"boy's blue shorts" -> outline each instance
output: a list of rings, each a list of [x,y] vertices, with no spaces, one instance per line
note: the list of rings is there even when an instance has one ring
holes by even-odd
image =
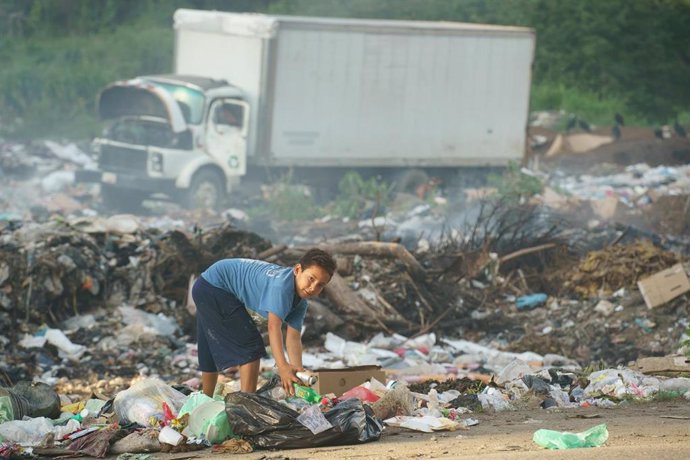
[[[197,332],[199,369],[204,372],[217,372],[232,367],[248,363],[267,356],[264,343],[256,325],[240,300],[231,293],[225,290],[214,286],[199,276],[192,289],[192,296],[196,306]]]

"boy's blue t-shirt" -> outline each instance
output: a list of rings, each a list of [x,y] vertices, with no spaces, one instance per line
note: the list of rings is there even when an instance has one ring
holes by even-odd
[[[301,330],[307,310],[307,301],[295,296],[295,276],[291,267],[284,267],[266,262],[252,259],[233,258],[221,260],[213,264],[205,271],[201,275],[205,280],[214,286],[228,291],[237,297],[246,307],[267,319],[269,311],[279,317],[291,327],[297,330]]]

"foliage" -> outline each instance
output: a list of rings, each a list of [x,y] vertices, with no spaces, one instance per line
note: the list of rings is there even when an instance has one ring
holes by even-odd
[[[41,42],[15,40],[9,43],[5,52],[15,57],[0,56],[5,63],[0,69],[0,119],[21,119],[25,121],[15,129],[14,137],[35,137],[38,131],[48,135],[59,135],[70,133],[92,137],[97,126],[95,122],[95,96],[103,86],[114,80],[130,78],[140,74],[170,71],[172,55],[172,32],[169,28],[153,27],[145,28],[135,25],[121,27],[113,32],[98,34],[86,41],[79,37],[63,37]]]
[[[249,210],[250,217],[254,217],[266,216],[272,219],[287,221],[305,221],[313,219],[321,215],[321,211],[315,203],[313,198],[308,188],[301,184],[293,184],[291,173],[288,173],[268,188],[264,194],[264,200],[262,204]]]
[[[3,64],[0,68],[0,136],[11,136],[18,139],[53,136],[80,138],[89,138],[96,134],[99,126],[95,113],[95,99],[99,90],[110,82],[145,74],[165,73],[172,71],[173,45],[172,13],[179,7],[219,9],[228,3],[221,0],[99,0],[5,0],[0,3],[0,58]],[[233,1],[233,7],[249,10],[264,6],[264,1]]]
[[[561,109],[578,114],[593,123],[610,124],[613,113],[622,112],[629,123],[661,124],[690,115],[690,87],[687,83],[690,63],[690,0],[583,0],[567,2],[548,0],[348,0],[100,0],[1,0],[0,5],[0,115],[0,126],[19,126],[10,134],[24,137],[39,132],[45,135],[57,134],[88,135],[95,129],[93,100],[99,88],[111,81],[136,75],[171,71],[173,43],[172,14],[178,7],[302,15],[417,20],[439,20],[526,26],[536,30],[537,41],[533,88],[533,109]]]
[[[536,111],[543,110],[551,110],[558,107],[567,114],[576,114],[582,117],[593,126],[610,126],[613,122],[613,114],[620,112],[625,105],[625,101],[621,98],[611,95],[601,97],[594,92],[579,89],[559,83],[544,82],[533,86],[531,97],[531,108]],[[626,114],[625,119],[627,125],[638,126],[646,124],[646,120],[641,116],[633,114]],[[563,117],[563,125],[567,121],[567,117]]]
[[[333,213],[339,216],[354,218],[359,216],[368,209],[372,209],[372,216],[375,217],[390,200],[391,186],[378,177],[371,177],[365,181],[357,171],[349,171],[343,176],[338,185],[339,194],[335,201],[333,208]]]
[[[648,121],[662,121],[675,116],[690,105],[690,88],[685,83],[690,66],[690,55],[687,51],[690,45],[690,5],[689,1],[657,0],[636,1],[614,0],[603,2],[595,0],[581,0],[577,2],[554,2],[547,0],[536,0],[530,16],[531,25],[537,29],[540,43],[535,64],[536,82],[556,81],[573,88],[594,92],[601,98],[615,96],[625,100],[625,106],[618,111],[628,110],[643,115]]]
[[[529,198],[543,191],[544,185],[540,179],[534,176],[524,173],[516,162],[510,162],[503,175],[490,174],[487,179],[488,186],[497,188],[498,194],[498,199],[506,203],[520,203]]]

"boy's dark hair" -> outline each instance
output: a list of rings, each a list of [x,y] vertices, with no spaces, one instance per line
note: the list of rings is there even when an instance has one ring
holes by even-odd
[[[336,269],[336,262],[330,254],[323,250],[316,248],[312,248],[305,253],[298,262],[304,270],[305,269],[315,265],[320,267],[327,271],[331,277],[332,277]]]

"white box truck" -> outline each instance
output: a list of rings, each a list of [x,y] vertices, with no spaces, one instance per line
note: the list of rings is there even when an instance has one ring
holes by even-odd
[[[99,170],[93,176],[101,182],[105,204],[122,202],[124,196],[137,200],[150,193],[163,192],[191,206],[217,207],[243,176],[276,168],[288,168],[305,173],[301,176],[337,184],[338,176],[349,170],[371,171],[391,177],[412,169],[446,175],[460,168],[504,165],[524,159],[535,36],[531,28],[440,22],[295,17],[182,9],[175,12],[175,73],[112,83],[99,94],[98,106],[101,118],[110,120],[109,128],[95,143],[100,150]]]

